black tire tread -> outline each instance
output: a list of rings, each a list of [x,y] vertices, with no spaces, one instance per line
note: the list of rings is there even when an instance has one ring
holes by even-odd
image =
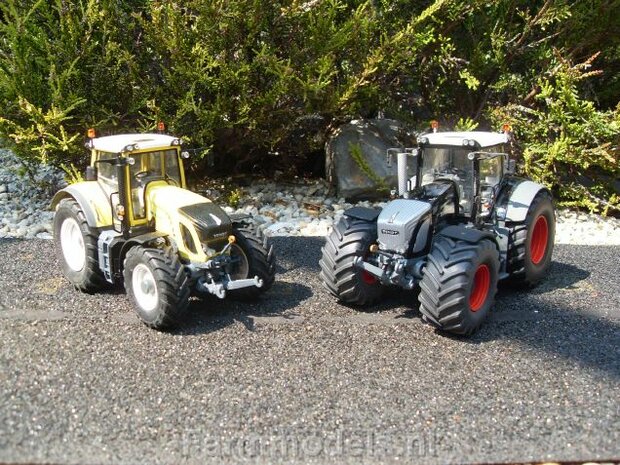
[[[507,270],[509,274],[508,280],[514,284],[529,287],[533,287],[538,283],[539,279],[535,279],[527,274],[525,265],[526,255],[526,244],[528,232],[528,226],[533,220],[532,216],[541,202],[548,202],[552,203],[552,196],[546,191],[541,191],[533,200],[528,210],[528,214],[524,222],[514,224],[510,227],[509,234],[507,256]]]
[[[165,329],[177,326],[182,320],[186,313],[189,302],[190,291],[189,276],[171,247],[166,250],[137,246],[130,248],[125,257],[124,276],[125,286],[128,295],[133,299],[131,288],[131,274],[127,265],[130,260],[135,259],[150,266],[156,279],[160,300],[160,311],[155,320],[151,321],[143,320],[146,325],[156,329]]]
[[[485,251],[491,251],[498,265],[500,257],[496,246],[491,240],[483,240],[476,244],[470,243],[439,235],[435,237],[432,249],[428,256],[423,278],[420,283],[420,292],[419,297],[420,311],[427,320],[444,331],[464,335],[473,334],[482,322],[476,322],[466,316],[470,312],[467,300],[475,265],[480,254]],[[497,291],[497,276],[491,283],[489,294],[494,297]],[[471,266],[462,266],[462,264],[471,264]]]
[[[230,292],[231,296],[242,298],[254,298],[272,287],[275,281],[276,269],[276,255],[273,247],[268,238],[257,228],[252,224],[244,224],[235,224],[233,231],[237,234],[242,234],[245,240],[244,252],[248,255],[249,265],[249,278],[256,276],[263,280],[263,286],[260,288],[252,287],[234,290]],[[241,245],[239,239],[236,244]]]
[[[319,263],[321,268],[320,276],[324,286],[329,292],[341,301],[356,305],[367,305],[375,302],[381,297],[384,287],[380,284],[370,285],[360,282],[358,271],[353,264],[355,258],[365,255],[370,244],[376,240],[376,224],[360,220],[343,217],[333,228],[331,232],[326,238],[326,242],[322,249],[322,257]]]
[[[99,266],[98,247],[98,232],[89,226],[84,213],[78,202],[72,198],[66,198],[61,200],[55,214],[54,221],[54,235],[58,256],[61,261],[65,261],[57,232],[61,225],[56,224],[58,213],[65,209],[77,220],[83,235],[84,243],[86,250],[86,269],[79,281],[74,280],[67,276],[70,280],[76,289],[84,292],[91,293],[101,289],[108,284]]]

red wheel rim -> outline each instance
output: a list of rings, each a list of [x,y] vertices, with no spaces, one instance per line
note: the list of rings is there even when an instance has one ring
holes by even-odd
[[[376,283],[377,279],[376,277],[369,272],[365,270],[361,270],[361,278],[364,283],[368,285],[372,285]]]
[[[486,301],[489,290],[491,279],[491,274],[489,268],[486,264],[481,264],[477,269],[474,277],[473,284],[470,295],[469,303],[471,311],[474,312],[478,311]]]
[[[536,219],[530,241],[530,258],[533,264],[539,264],[544,258],[547,247],[548,237],[549,233],[548,228],[548,224],[545,216],[541,215]]]

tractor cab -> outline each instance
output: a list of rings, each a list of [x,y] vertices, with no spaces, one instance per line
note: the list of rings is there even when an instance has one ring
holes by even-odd
[[[505,169],[507,157],[504,146],[508,141],[508,136],[504,133],[472,132],[446,132],[428,134],[420,137],[419,141],[421,149],[420,180],[420,187],[442,180],[450,180],[456,185],[460,213],[466,216],[472,215],[477,197],[481,200],[480,210],[484,210],[485,203],[493,197],[493,190],[500,182]]]
[[[399,189],[399,194],[406,198],[435,198],[444,193],[452,186],[454,205],[450,212],[460,216],[473,217],[477,214],[483,215],[489,211],[491,202],[504,175],[508,170],[508,156],[505,152],[505,144],[509,141],[506,133],[474,132],[435,132],[421,135],[418,139],[418,148],[406,150],[400,162],[407,166],[399,169],[406,173],[407,183]],[[413,157],[414,163],[407,163]]]
[[[91,165],[89,171],[89,180],[96,180],[111,202],[114,218],[121,222],[126,218],[130,227],[140,226],[147,223],[147,191],[151,186],[168,185],[185,188],[186,184],[182,161],[184,154],[180,151],[181,143],[180,139],[160,134],[130,134],[128,135],[116,135],[90,139],[88,145],[91,149]]]
[[[181,139],[162,134],[129,134],[95,137],[94,130],[89,130],[87,146],[91,152],[91,161],[86,173],[86,180],[70,185],[55,194],[51,206],[54,213],[54,236],[63,273],[79,289],[90,292],[111,284],[122,282],[140,317],[150,327],[161,329],[177,325],[185,312],[192,292],[208,293],[223,299],[229,293],[247,297],[256,297],[272,285],[275,279],[275,256],[266,238],[256,229],[248,215],[230,215],[209,199],[187,189],[182,159],[188,156],[187,152],[181,152]]]

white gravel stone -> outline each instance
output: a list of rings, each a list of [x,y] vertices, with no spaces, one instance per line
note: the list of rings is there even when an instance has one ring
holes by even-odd
[[[345,210],[354,206],[342,198],[328,197],[328,187],[324,181],[306,182],[299,181],[279,185],[272,182],[255,183],[250,187],[242,189],[243,195],[237,208],[222,206],[228,214],[239,213],[250,214],[267,236],[326,236],[335,222],[339,221]],[[66,185],[62,172],[50,166],[39,166],[34,173],[34,179],[41,187],[46,184],[48,188],[36,187],[27,176],[18,176],[22,166],[16,156],[9,151],[0,149],[0,237],[33,237],[51,240],[53,212],[49,211],[50,194]],[[556,244],[611,245],[620,245],[620,220],[560,209],[557,213]],[[368,207],[383,207],[385,202],[362,201],[355,205]]]
[[[272,224],[264,229],[265,234],[273,236],[278,235],[325,236],[335,222],[339,221],[345,210],[355,205],[382,208],[387,202],[378,202],[362,201],[355,204],[347,203],[344,198],[327,197],[327,189],[323,181],[318,181],[313,183],[305,183],[301,186],[277,185],[273,183],[256,184],[245,191],[236,212],[245,212],[248,205],[258,208],[258,223]],[[598,215],[579,213],[563,209],[557,211],[556,244],[595,245],[620,245],[620,220],[613,218],[604,218]],[[305,213],[308,204],[318,207],[317,216],[311,216]],[[275,203],[261,202],[256,195],[251,195],[252,191],[262,193],[261,199],[274,199]],[[320,199],[312,197],[318,193],[326,194]],[[304,185],[306,196],[301,195]]]
[[[7,150],[0,149],[0,221],[3,226],[1,230],[6,237],[35,237],[36,232],[51,231],[51,221],[54,214],[49,210],[50,200],[50,192],[55,192],[66,185],[63,172],[50,166],[42,165],[35,168],[32,179],[26,175],[19,175],[24,170],[16,155]]]

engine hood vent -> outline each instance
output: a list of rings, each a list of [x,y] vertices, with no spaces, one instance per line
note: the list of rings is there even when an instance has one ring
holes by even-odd
[[[401,254],[406,254],[417,226],[424,216],[430,212],[431,208],[431,203],[415,200],[401,199],[397,199],[390,202],[381,212],[377,221],[377,228],[379,248],[382,250],[391,251]]]

